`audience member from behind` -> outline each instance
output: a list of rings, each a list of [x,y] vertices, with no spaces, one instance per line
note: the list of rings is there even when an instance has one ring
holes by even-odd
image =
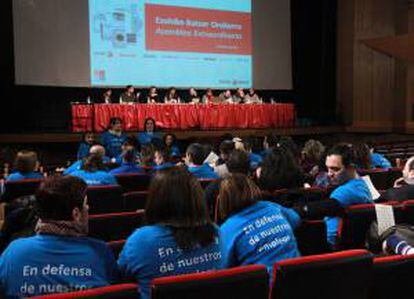
[[[103,163],[108,163],[112,160],[110,158],[106,156],[106,152],[105,148],[101,145],[94,145],[90,148],[89,152],[89,156],[92,155],[101,157]],[[63,175],[68,175],[75,171],[77,171],[81,169],[87,157],[84,158],[84,159],[76,161],[76,162],[63,171]]]
[[[354,152],[351,146],[346,144],[338,144],[328,151],[326,159],[326,166],[331,183],[336,187],[330,195],[330,199],[334,200],[343,208],[353,205],[358,204],[368,203],[372,202],[372,196],[366,184],[358,175],[356,171]],[[334,245],[336,241],[338,227],[340,218],[336,217],[326,217],[325,220],[327,227],[327,234],[328,242],[332,245]]]
[[[400,201],[408,200],[414,198],[414,156],[408,159],[403,169],[403,176],[395,181],[393,188],[388,189],[381,197],[382,200],[389,201],[395,200]]]
[[[290,258],[294,258],[300,256],[293,230],[300,225],[300,217],[295,211],[283,207],[275,203],[264,201],[260,201],[260,191],[253,181],[244,174],[233,174],[222,181],[218,201],[218,209],[220,221],[224,221],[220,228],[220,233],[223,257],[222,256],[223,268],[228,268],[242,265],[259,264],[265,264],[271,276],[273,264],[278,261]]]
[[[376,153],[374,152],[374,148],[371,143],[367,144],[367,145],[370,151],[371,164],[371,168],[383,168],[383,169],[387,168],[391,168],[392,166],[389,160],[382,155],[383,154]]]
[[[104,185],[116,185],[117,183],[115,177],[111,174],[106,172],[102,161],[102,157],[93,154],[87,157],[81,169],[73,172],[70,175],[78,177],[84,180],[88,186]]]
[[[123,131],[123,124],[122,119],[117,117],[112,117],[110,121],[108,130],[101,135],[101,141],[106,150],[106,154],[111,158],[115,158],[123,152],[121,148],[123,144],[127,139],[127,135]]]
[[[199,179],[218,179],[219,177],[209,165],[204,163],[204,162],[207,157],[208,153],[202,145],[198,143],[193,143],[187,148],[185,162],[189,170],[193,175]]]
[[[371,155],[370,150],[367,144],[361,143],[353,145],[353,146],[355,158],[355,163],[357,168],[360,169],[371,169],[372,167]]]
[[[95,136],[93,132],[85,132],[82,137],[82,141],[79,146],[77,154],[77,159],[80,160],[87,157],[89,155],[89,151],[92,146],[96,143],[95,138]]]
[[[27,179],[40,179],[44,176],[40,173],[38,171],[39,164],[36,152],[24,150],[17,153],[14,164],[14,170],[6,179],[6,181],[17,181]]]
[[[263,157],[264,157],[273,149],[278,147],[279,145],[279,139],[277,134],[273,133],[268,135],[267,134],[264,138],[263,143],[263,151],[259,154]]]
[[[253,137],[250,137],[243,139],[243,143],[245,151],[248,153],[249,158],[250,168],[253,170],[257,169],[263,160],[262,156],[253,152],[253,148],[255,147],[256,139]]]
[[[310,174],[311,176],[316,177],[321,169],[321,165],[325,149],[324,145],[318,140],[310,139],[305,144],[302,150],[301,155],[302,156],[301,160],[301,164],[302,168],[305,172]]]
[[[120,165],[121,164],[123,163],[123,154],[127,151],[134,151],[135,153],[135,158],[134,162],[139,161],[140,155],[140,145],[137,139],[131,136],[128,136],[124,142],[121,147],[122,153],[114,159],[111,160]]]
[[[71,176],[66,177],[51,177],[42,183],[36,195],[38,212],[40,219],[36,227],[36,236],[18,239],[10,244],[0,258],[0,285],[7,298],[17,298],[52,293],[67,292],[109,285],[117,280],[117,266],[113,254],[107,245],[103,242],[96,240],[87,237],[88,229],[88,209],[86,193],[86,184],[81,180]]]
[[[142,298],[150,298],[150,283],[153,278],[205,271],[219,268],[221,261],[221,255],[218,237],[218,230],[208,217],[207,208],[202,196],[203,192],[199,182],[183,168],[175,167],[158,172],[151,182],[146,209],[146,218],[148,225],[137,230],[129,237],[119,257],[118,264],[125,276],[134,277],[138,281]]]
[[[125,150],[121,156],[122,156],[122,162],[120,166],[110,171],[109,173],[113,175],[120,174],[138,174],[145,173],[144,169],[136,164],[136,162],[137,154],[135,150],[131,149],[127,150]]]
[[[147,145],[151,144],[158,145],[162,143],[161,138],[161,136],[159,132],[157,132],[156,121],[152,118],[146,118],[144,122],[144,132],[142,132],[138,133],[138,140],[141,145]]]

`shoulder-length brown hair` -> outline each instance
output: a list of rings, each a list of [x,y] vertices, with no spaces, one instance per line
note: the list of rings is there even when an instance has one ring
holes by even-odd
[[[211,221],[209,217],[206,204],[203,198],[203,190],[197,179],[184,168],[180,167],[174,167],[157,172],[151,183],[146,208],[146,219],[148,224],[160,224],[168,226],[173,230],[173,234],[178,246],[184,250],[193,248],[198,245],[204,247],[214,242],[217,235],[217,229]]]
[[[261,191],[253,181],[253,180],[244,174],[238,173],[232,173],[231,175],[222,181],[220,185],[220,189],[218,199],[218,220],[223,221],[232,215],[256,203],[261,197]]]

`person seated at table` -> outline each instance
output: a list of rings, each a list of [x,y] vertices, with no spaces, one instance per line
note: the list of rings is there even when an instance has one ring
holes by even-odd
[[[215,98],[213,91],[211,88],[208,88],[202,99],[202,103],[207,104],[213,103]]]
[[[78,177],[85,181],[88,186],[107,185],[116,185],[117,182],[113,174],[107,173],[102,160],[102,158],[98,155],[89,155],[85,160],[80,170],[75,171],[70,173],[71,177],[72,176]]]
[[[293,231],[301,224],[301,218],[294,210],[286,208],[270,201],[262,201],[260,189],[256,185],[249,177],[244,174],[238,173],[233,173],[221,182],[218,200],[218,212],[220,221],[225,221],[220,227],[220,233],[222,244],[222,264],[223,268],[227,268],[255,264],[262,264],[266,266],[270,275],[272,274],[273,266],[275,262],[300,256],[296,239]]]
[[[122,148],[121,150],[122,144],[127,140],[127,135],[123,131],[123,123],[121,118],[117,117],[111,118],[108,130],[101,135],[101,141],[106,150],[107,155],[112,158],[115,158],[122,153]]]
[[[80,160],[88,156],[90,148],[96,143],[95,136],[96,135],[92,132],[88,131],[89,132],[85,132],[82,137],[82,141],[79,146],[77,154],[77,159]]]
[[[152,168],[156,171],[162,170],[168,168],[175,166],[175,164],[171,162],[171,157],[169,151],[165,148],[157,148],[155,151],[154,155],[154,159],[155,166]]]
[[[138,133],[138,140],[141,145],[146,145],[151,144],[158,145],[162,143],[161,138],[161,133],[157,132],[156,123],[154,119],[152,118],[146,118],[144,122],[144,132],[142,132]]]
[[[168,90],[168,91],[164,99],[164,103],[169,104],[176,104],[181,102],[181,100],[177,92],[176,88],[172,87]]]
[[[120,97],[120,104],[124,104],[135,103],[138,96],[139,95],[135,95],[135,88],[131,85],[127,85],[126,88],[125,92],[122,93]]]
[[[14,170],[11,174],[7,176],[6,181],[17,181],[27,179],[40,179],[44,177],[39,171],[38,173],[39,163],[38,158],[36,152],[32,151],[24,150],[18,152],[14,162]]]
[[[119,268],[124,277],[133,277],[138,281],[141,298],[149,299],[151,291],[150,286],[151,282],[154,278],[192,273],[218,269],[221,263],[220,241],[217,228],[209,218],[206,204],[202,196],[203,190],[196,178],[180,167],[174,167],[159,172],[154,176],[149,189],[149,196],[145,210],[147,225],[136,230],[127,240],[118,260]]]
[[[37,235],[29,237],[17,239],[10,244],[0,257],[0,287],[4,293],[5,298],[25,298],[33,296],[74,291],[105,286],[116,283],[118,276],[117,264],[111,249],[102,241],[87,237],[88,231],[88,206],[86,194],[87,186],[83,181],[75,177],[70,176],[66,177],[52,177],[45,180],[40,186],[36,194],[36,208],[40,218],[35,229]]]
[[[186,99],[186,103],[194,104],[198,104],[201,101],[195,88],[190,88],[188,92],[188,95]]]
[[[255,104],[262,103],[262,100],[256,92],[254,88],[250,88],[248,93],[246,94],[245,99],[245,103],[248,104]]]
[[[213,168],[206,164],[204,162],[208,154],[202,144],[194,143],[189,145],[186,152],[185,162],[187,166],[189,171],[196,177],[200,179],[219,179],[219,176],[215,173]]]
[[[219,95],[219,102],[222,103],[234,103],[232,94],[230,89],[227,89]]]
[[[111,104],[112,102],[112,89],[107,89],[103,94],[102,99],[103,97],[103,103],[107,104]]]
[[[84,163],[86,158],[91,155],[100,156],[102,159],[104,164],[110,163],[112,159],[105,155],[107,154],[106,153],[105,149],[102,145],[96,144],[91,147],[89,151],[89,155],[86,157],[75,162],[63,171],[63,175],[68,175],[75,171],[80,170],[82,167]]]
[[[133,149],[125,149],[121,156],[122,157],[122,161],[119,167],[112,169],[109,173],[113,175],[120,174],[138,174],[145,173],[144,169],[142,167],[138,166],[136,162],[137,158],[137,152]]]
[[[159,103],[160,100],[159,97],[157,90],[158,89],[154,86],[151,86],[149,89],[149,91],[147,97],[147,103],[150,104],[154,104]]]
[[[233,103],[237,103],[236,104],[240,103],[244,103],[245,99],[245,93],[243,89],[244,88],[237,88],[236,92],[233,96]]]
[[[164,140],[163,138],[165,148],[169,151],[171,157],[176,158],[177,158],[181,157],[181,153],[179,148],[177,145],[176,137],[175,135],[171,133],[168,133],[164,135]]]

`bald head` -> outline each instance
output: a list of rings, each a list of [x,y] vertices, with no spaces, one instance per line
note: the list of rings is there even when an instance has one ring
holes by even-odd
[[[91,155],[93,155],[101,157],[101,158],[105,156],[106,152],[104,147],[101,145],[95,145],[90,148],[89,153]]]

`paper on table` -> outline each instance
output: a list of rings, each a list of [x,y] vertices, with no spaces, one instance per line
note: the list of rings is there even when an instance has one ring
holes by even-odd
[[[372,198],[374,201],[378,199],[381,195],[377,190],[373,184],[369,176],[367,174],[366,176],[362,176],[361,179],[363,179],[367,186],[371,194]]]
[[[386,230],[391,227],[395,225],[395,220],[392,206],[379,204],[376,204],[375,207],[378,225],[378,234],[380,235]]]

